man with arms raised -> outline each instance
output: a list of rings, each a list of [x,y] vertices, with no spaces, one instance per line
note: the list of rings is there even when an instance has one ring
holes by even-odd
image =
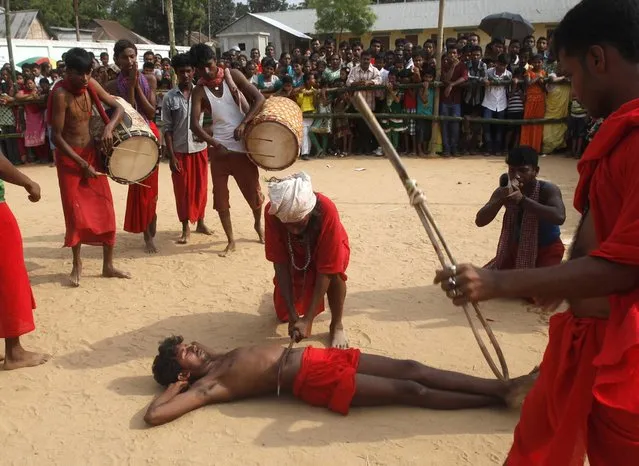
[[[103,171],[99,151],[89,130],[89,121],[95,109],[97,113],[96,117],[106,119],[102,102],[114,109],[110,122],[104,127],[101,148],[108,152],[111,148],[114,128],[123,117],[123,108],[91,77],[92,60],[88,52],[80,48],[73,48],[65,54],[66,73],[64,79],[58,83],[50,94],[47,112],[56,150],[56,163],[66,228],[64,246],[73,248],[73,267],[70,278],[72,286],[79,286],[82,271],[81,244],[103,246],[103,277],[130,278],[129,274],[116,269],[113,264],[113,252],[115,241],[115,214],[108,179],[97,172]]]
[[[346,272],[350,256],[349,240],[334,203],[327,197],[313,191],[310,177],[302,171],[283,180],[273,181],[269,184],[270,202],[265,210],[266,259],[274,264],[275,273],[273,298],[276,314],[280,321],[289,323],[289,334],[299,340],[310,336],[315,317],[324,310],[324,301],[326,296],[331,310],[330,341],[331,347],[346,348],[348,343],[344,330],[342,320],[346,289]]]
[[[532,374],[507,382],[475,377],[428,367],[417,362],[361,353],[358,349],[295,348],[286,356],[285,349],[278,345],[267,345],[238,348],[228,353],[218,353],[198,343],[185,344],[182,337],[169,337],[159,347],[152,369],[155,380],[168,389],[151,403],[144,417],[147,423],[154,426],[164,424],[205,405],[270,395],[281,392],[289,393],[311,405],[324,407],[346,416],[351,406],[403,405],[442,410],[468,409],[491,406],[516,406],[536,376]]]
[[[496,189],[487,204],[478,211],[475,224],[479,227],[484,227],[493,221],[501,209],[505,208],[496,257],[486,267],[501,270],[506,269],[544,267],[559,264],[563,257],[565,248],[560,237],[560,226],[565,222],[565,209],[560,189],[550,182],[536,179],[539,172],[537,152],[530,146],[521,146],[511,150],[506,161],[508,168],[508,178],[502,175],[507,184]]]
[[[436,277],[456,305],[500,297],[535,296],[549,304],[567,299],[571,309],[551,317],[548,343],[537,382],[525,401],[506,465],[565,466],[582,465],[586,454],[591,466],[635,466],[639,457],[639,294],[639,160],[636,153],[639,142],[639,3],[635,0],[584,0],[568,12],[554,33],[553,42],[563,70],[571,79],[576,96],[594,118],[606,118],[578,164],[579,180],[573,203],[583,216],[573,242],[570,260],[560,265],[541,269],[494,271],[466,265],[437,273]]]
[[[245,199],[253,212],[255,230],[261,243],[263,239],[261,221],[263,198],[259,182],[259,174],[256,165],[251,162],[246,153],[246,147],[243,139],[246,126],[260,110],[265,99],[262,95],[246,78],[239,70],[225,70],[217,66],[215,52],[205,44],[196,44],[190,48],[191,59],[200,79],[192,94],[191,124],[193,133],[211,146],[210,155],[213,186],[213,198],[214,208],[218,213],[228,241],[227,247],[221,256],[225,256],[235,250],[235,243],[231,219],[228,184],[229,176],[233,176]],[[210,113],[212,120],[212,135],[205,131],[200,122],[202,112]]]
[[[208,154],[206,142],[196,142],[191,131],[190,109],[193,86],[193,76],[194,72],[189,54],[182,53],[174,56],[171,63],[178,78],[178,86],[167,93],[162,102],[162,119],[166,145],[170,158],[170,164],[178,217],[182,225],[182,235],[177,243],[186,245],[190,236],[189,222],[193,223],[197,222],[196,232],[209,235],[213,233],[204,224],[208,190]]]

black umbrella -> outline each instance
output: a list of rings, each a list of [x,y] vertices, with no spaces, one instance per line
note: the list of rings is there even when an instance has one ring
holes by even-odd
[[[524,19],[521,15],[507,12],[487,16],[482,19],[479,28],[493,38],[497,37],[509,39],[521,39],[533,33],[534,29],[533,25],[528,21]]]

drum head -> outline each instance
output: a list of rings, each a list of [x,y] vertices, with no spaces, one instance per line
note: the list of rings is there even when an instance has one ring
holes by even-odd
[[[127,139],[114,148],[113,152],[108,161],[108,167],[110,175],[115,178],[125,180],[131,183],[141,181],[148,177],[153,171],[159,162],[159,156],[157,143],[149,137],[138,136]]]
[[[296,135],[286,126],[274,121],[264,121],[252,127],[247,135],[245,140],[248,153],[256,165],[266,170],[282,170],[289,167],[296,161],[300,149]]]

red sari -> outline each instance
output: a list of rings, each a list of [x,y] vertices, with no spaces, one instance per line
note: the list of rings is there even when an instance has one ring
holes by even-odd
[[[608,296],[611,311],[609,319],[576,318],[569,311],[553,316],[550,323],[550,336],[541,367],[539,379],[526,399],[507,464],[519,466],[582,466],[586,452],[592,466],[628,466],[637,464],[639,456],[639,286],[628,293]],[[589,255],[618,263],[639,266],[639,164],[635,149],[639,144],[639,98],[624,105],[606,119],[590,144],[578,166],[580,178],[575,195],[575,206],[582,214],[589,205],[600,247]]]
[[[544,89],[541,84],[537,83],[527,87],[524,111],[524,119],[537,119],[544,118],[545,114],[545,102],[546,94]],[[532,146],[537,152],[541,153],[543,138],[543,125],[522,125],[521,131],[520,142],[521,146]],[[531,80],[540,77],[545,77],[546,73],[542,69],[538,74],[530,70],[526,72]]]
[[[317,202],[321,207],[321,225],[316,242],[310,245],[311,256],[309,265],[306,272],[296,270],[291,266],[293,282],[293,292],[297,314],[303,316],[309,309],[318,273],[323,274],[339,274],[345,281],[350,255],[350,249],[348,236],[340,220],[338,211],[334,203],[324,195],[317,193]],[[291,260],[288,247],[288,233],[284,225],[276,216],[268,214],[270,203],[265,207],[265,248],[267,260],[274,263],[290,264]],[[276,276],[273,281],[275,286],[273,295],[275,310],[278,318],[284,322],[288,321],[288,310],[282,294]],[[292,240],[293,260],[297,267],[303,267],[308,259],[306,246]],[[322,300],[315,314],[324,312],[324,300]]]
[[[16,338],[34,330],[35,328],[32,310],[36,307],[24,260],[22,238],[19,227],[14,216],[6,202],[0,202],[0,339],[7,338]]]

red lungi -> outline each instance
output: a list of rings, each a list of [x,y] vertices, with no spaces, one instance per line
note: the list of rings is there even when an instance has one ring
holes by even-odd
[[[56,153],[56,163],[66,230],[64,247],[73,247],[79,244],[96,245],[115,245],[115,216],[112,197],[107,177],[101,176],[94,178],[84,179],[80,167],[69,157],[65,155],[58,149]],[[72,148],[76,153],[97,171],[104,170],[93,146],[83,148]]]
[[[142,181],[143,186],[136,184],[129,185],[126,210],[124,224],[124,230],[130,233],[143,233],[149,226],[155,217],[159,190],[158,185],[158,180],[159,166],[152,173],[149,177]],[[158,129],[154,122],[149,122],[150,129],[159,140],[160,134]]]
[[[178,217],[180,222],[190,221],[192,223],[204,218],[206,209],[208,189],[208,151],[205,149],[196,153],[174,153],[177,159],[180,167],[180,172],[172,172],[172,178]]]
[[[639,456],[639,285],[632,289],[608,296],[610,314],[608,320],[578,319],[567,313],[556,315],[551,319],[550,340],[543,360],[539,379],[525,401],[520,422],[515,433],[515,441],[507,465],[564,466],[582,465],[585,452],[592,466],[629,466],[637,464]],[[636,148],[639,143],[639,98],[623,105],[605,120],[578,164],[580,179],[575,194],[575,208],[583,214],[587,211],[594,223],[598,248],[590,253],[590,257],[630,266],[639,267],[639,169],[639,159],[636,155]]]
[[[35,328],[32,310],[36,307],[24,260],[22,237],[16,220],[6,202],[0,202],[0,338],[15,338],[34,330]]]
[[[357,349],[317,348],[307,347],[302,356],[300,368],[294,382],[293,392],[296,397],[311,405],[316,406],[326,407],[333,411],[344,415],[348,414],[351,403],[356,391],[356,377],[361,351]]]
[[[538,248],[536,263],[536,268],[553,266],[561,263],[565,252],[565,247],[560,237],[559,238],[549,245]],[[503,270],[511,269],[515,267],[515,263],[519,246],[519,243],[513,243],[511,247],[508,255],[503,264],[502,269]]]
[[[350,251],[348,236],[340,220],[336,206],[330,199],[320,193],[316,193],[317,199],[321,209],[321,225],[316,244],[311,244],[311,260],[306,272],[294,270],[292,266],[293,296],[297,313],[302,317],[308,311],[312,300],[317,274],[339,274],[343,280],[347,280],[346,271],[349,263]],[[288,248],[288,233],[285,226],[276,216],[268,214],[270,203],[265,207],[265,248],[267,260],[274,263],[290,264],[291,259]],[[274,281],[275,288],[273,297],[275,309],[278,319],[284,322],[288,321],[288,309],[275,276]],[[303,266],[307,259],[307,250],[305,246],[297,242],[293,242],[292,246],[295,264],[299,267]],[[323,298],[315,311],[316,315],[325,310]]]

